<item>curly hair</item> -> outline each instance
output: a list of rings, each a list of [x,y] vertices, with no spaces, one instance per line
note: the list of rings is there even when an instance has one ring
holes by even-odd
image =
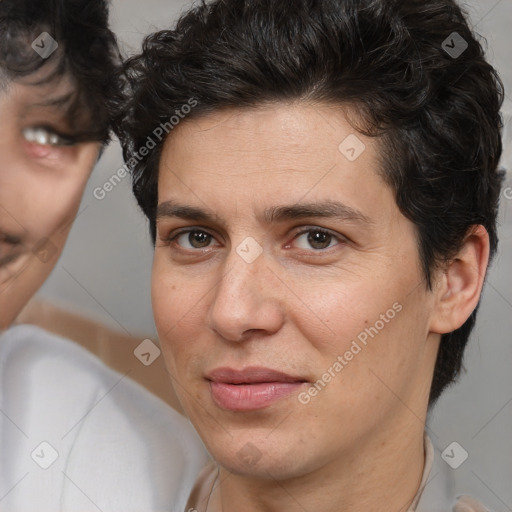
[[[115,36],[110,30],[108,24],[108,6],[106,0],[1,0],[0,5],[0,81],[5,85],[11,81],[21,81],[36,86],[52,82],[63,76],[69,76],[74,87],[74,96],[67,113],[69,120],[78,124],[87,118],[87,126],[80,129],[80,139],[108,142],[112,118],[121,102],[121,76],[118,72],[121,60]],[[58,42],[58,49],[48,59],[42,59],[32,48],[31,43],[43,32],[47,32]],[[36,73],[43,68],[48,69],[47,73]]]
[[[497,249],[496,217],[503,173],[497,168],[502,150],[501,133],[503,126],[500,110],[504,98],[503,85],[495,69],[486,61],[481,43],[468,24],[468,14],[453,0],[286,0],[218,0],[208,3],[204,1],[181,16],[173,30],[164,30],[146,37],[141,54],[131,58],[124,65],[131,93],[122,116],[117,119],[114,127],[121,141],[126,161],[133,162],[133,190],[140,206],[149,220],[151,235],[155,241],[158,168],[164,137],[146,159],[132,159],[156,126],[194,97],[198,104],[186,118],[201,116],[225,107],[244,108],[268,103],[299,100],[357,107],[358,119],[349,120],[358,133],[379,138],[381,164],[379,171],[393,191],[400,211],[418,228],[418,250],[427,289],[431,289],[433,272],[455,256],[473,226],[482,224],[490,235],[491,257]],[[442,336],[429,399],[430,407],[460,372],[464,350],[475,321],[476,309],[459,329]]]

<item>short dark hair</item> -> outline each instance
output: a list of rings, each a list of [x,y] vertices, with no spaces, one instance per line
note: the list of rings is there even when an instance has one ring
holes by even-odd
[[[108,25],[108,6],[106,0],[1,0],[0,5],[0,82],[21,81],[36,86],[48,83],[65,75],[71,78],[74,89],[73,99],[66,113],[72,124],[82,123],[87,118],[87,126],[80,126],[78,131],[84,140],[108,141],[112,117],[116,111],[122,97],[120,93],[121,84],[119,72],[120,57],[116,39]],[[49,58],[44,59],[32,49],[32,42],[43,32],[48,32],[58,43],[58,49]],[[49,69],[38,81],[31,81],[33,75],[43,68]]]
[[[187,117],[192,118],[227,107],[248,108],[267,103],[300,100],[356,107],[359,117],[350,121],[360,133],[381,138],[381,175],[394,190],[398,208],[417,227],[419,255],[427,288],[431,289],[433,272],[455,256],[473,225],[483,225],[489,233],[492,256],[497,248],[496,217],[503,173],[497,169],[502,150],[501,133],[503,126],[500,110],[504,98],[503,85],[495,69],[485,60],[483,48],[467,23],[467,13],[453,0],[274,0],[219,0],[209,3],[203,2],[180,17],[175,29],[158,32],[145,38],[142,53],[126,61],[126,73],[131,86],[130,99],[116,126],[127,162],[144,145],[157,124],[165,121],[192,97],[199,103]],[[434,404],[444,388],[455,380],[461,369],[463,353],[475,321],[476,309],[461,328],[442,336],[428,404]],[[139,204],[150,221],[151,236],[155,241],[158,168],[163,139],[146,159],[137,162],[133,169],[133,189]]]

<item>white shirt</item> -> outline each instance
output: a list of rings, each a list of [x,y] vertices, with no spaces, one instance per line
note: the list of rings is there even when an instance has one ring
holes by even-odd
[[[184,508],[189,494],[200,470],[207,461],[206,452],[190,423],[162,401],[128,378],[109,369],[90,353],[73,343],[32,326],[17,326],[0,336],[0,512],[92,512],[175,512]]]

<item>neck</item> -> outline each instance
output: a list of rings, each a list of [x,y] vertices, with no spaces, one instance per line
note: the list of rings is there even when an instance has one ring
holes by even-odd
[[[391,434],[388,429],[381,429],[380,434],[358,443],[357,450],[351,449],[338,454],[332,461],[312,472],[286,480],[276,480],[270,477],[265,479],[231,473],[220,467],[219,482],[211,495],[212,511],[235,512],[242,510],[246,512],[302,512],[309,509],[318,512],[382,512],[382,503],[386,503],[386,509],[406,512],[418,492],[423,473],[424,459],[423,426],[414,416],[409,425],[402,425]]]

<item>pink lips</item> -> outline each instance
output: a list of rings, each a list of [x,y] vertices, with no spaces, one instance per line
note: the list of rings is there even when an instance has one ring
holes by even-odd
[[[213,399],[220,408],[233,411],[250,411],[264,408],[278,400],[291,394],[301,387],[306,380],[269,369],[260,367],[249,367],[241,371],[228,368],[219,368],[208,374],[207,378],[210,382],[211,391]]]

